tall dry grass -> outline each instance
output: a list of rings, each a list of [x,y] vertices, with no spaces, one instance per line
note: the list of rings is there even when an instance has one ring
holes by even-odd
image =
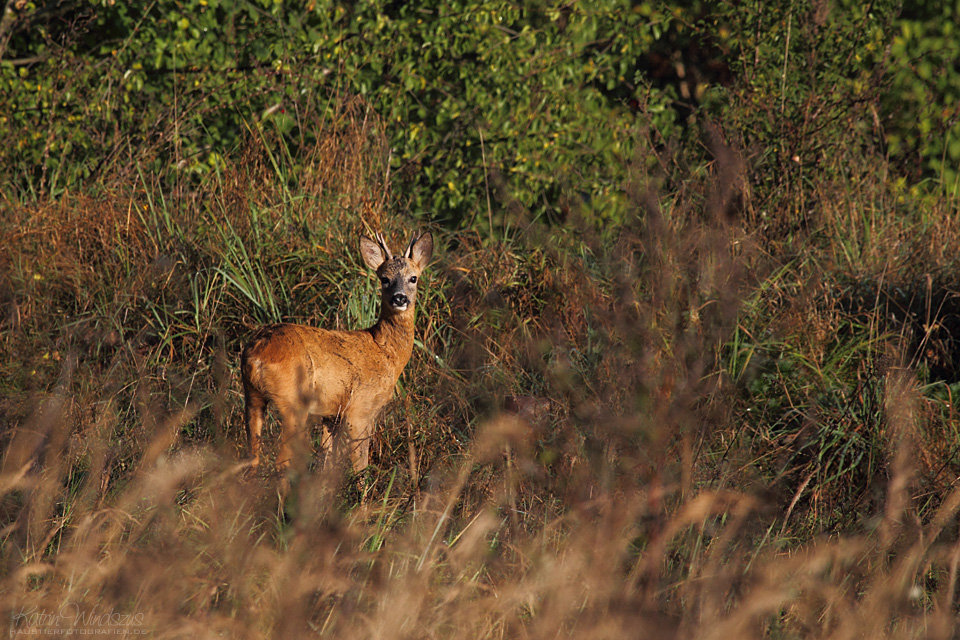
[[[922,349],[934,343],[952,308],[946,284],[917,289],[916,304],[894,291],[948,259],[941,253],[903,253],[905,244],[875,247],[866,236],[895,237],[897,205],[876,194],[825,192],[832,208],[821,229],[828,240],[767,238],[737,217],[750,206],[736,154],[715,142],[716,167],[667,196],[638,186],[630,196],[637,222],[618,230],[614,242],[586,228],[547,229],[519,218],[516,233],[493,239],[435,229],[441,249],[419,310],[416,353],[385,416],[359,489],[330,467],[297,479],[290,501],[281,506],[274,476],[250,476],[243,464],[236,352],[250,327],[275,318],[354,327],[374,319],[375,287],[356,259],[356,234],[368,224],[399,236],[415,224],[393,209],[383,148],[355,105],[328,123],[328,141],[304,161],[285,160],[268,134],[252,135],[244,154],[207,181],[164,196],[141,178],[112,193],[19,203],[2,226],[3,304],[0,511],[0,616],[11,636],[74,631],[166,637],[678,637],[954,637],[960,494],[952,485],[949,430],[957,423],[922,375],[931,362]],[[870,247],[871,260],[850,258],[853,246]],[[938,222],[945,241],[958,237],[947,222]]]

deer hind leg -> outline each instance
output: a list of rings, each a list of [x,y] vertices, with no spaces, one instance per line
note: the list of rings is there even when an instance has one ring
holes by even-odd
[[[250,465],[255,468],[259,465],[260,439],[263,426],[267,400],[265,396],[250,385],[245,382],[244,387],[245,409],[245,424],[247,435],[248,453]]]
[[[276,464],[278,470],[283,471],[289,468],[296,472],[301,473],[306,470],[311,451],[308,438],[307,421],[307,411],[288,406],[278,406],[281,419],[282,429],[281,442]]]

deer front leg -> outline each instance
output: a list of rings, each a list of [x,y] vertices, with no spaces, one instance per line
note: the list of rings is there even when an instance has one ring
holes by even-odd
[[[355,474],[362,472],[369,464],[369,448],[373,433],[373,425],[372,420],[365,417],[348,417],[345,432],[352,469]]]
[[[335,438],[339,425],[327,423],[326,421],[322,421],[321,429],[320,444],[318,455],[320,461],[319,468],[326,468],[329,461],[333,459],[334,453]]]
[[[310,454],[310,447],[307,435],[307,414],[305,410],[287,406],[278,406],[281,417],[282,429],[281,443],[276,465],[279,472],[290,468],[299,474],[306,470]]]

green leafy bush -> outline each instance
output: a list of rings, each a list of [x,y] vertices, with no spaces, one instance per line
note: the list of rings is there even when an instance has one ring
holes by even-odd
[[[83,23],[52,33],[53,24],[16,33],[0,73],[9,109],[0,132],[13,142],[0,159],[16,183],[37,191],[57,192],[135,162],[155,173],[209,172],[221,154],[233,150],[253,121],[262,121],[285,134],[292,158],[316,142],[314,123],[305,114],[322,113],[342,94],[360,95],[384,122],[393,164],[413,210],[457,226],[498,217],[513,204],[553,217],[562,215],[565,198],[584,199],[600,220],[622,216],[624,166],[636,155],[640,125],[651,123],[668,136],[675,120],[665,95],[651,88],[639,71],[640,59],[663,33],[670,20],[646,5],[606,2],[591,6],[462,2],[411,6],[376,3],[292,6],[268,0],[252,3],[211,0],[158,0],[142,7],[110,2],[71,10]]]
[[[960,58],[958,13],[960,6],[955,3],[921,2],[906,7],[889,44],[890,84],[882,99],[883,112],[887,115],[885,134],[889,155],[900,162],[904,175],[914,180],[929,179],[940,183],[947,192],[954,195],[960,190],[960,73],[955,62]]]

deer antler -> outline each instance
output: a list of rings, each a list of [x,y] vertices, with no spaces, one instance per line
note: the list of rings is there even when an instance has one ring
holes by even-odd
[[[375,237],[381,249],[385,255],[387,260],[391,260],[393,257],[391,252],[381,232],[376,232]]]
[[[406,250],[403,254],[405,258],[412,259],[412,251],[414,246],[418,240],[422,237],[422,233],[420,234],[414,235],[409,244]]]

